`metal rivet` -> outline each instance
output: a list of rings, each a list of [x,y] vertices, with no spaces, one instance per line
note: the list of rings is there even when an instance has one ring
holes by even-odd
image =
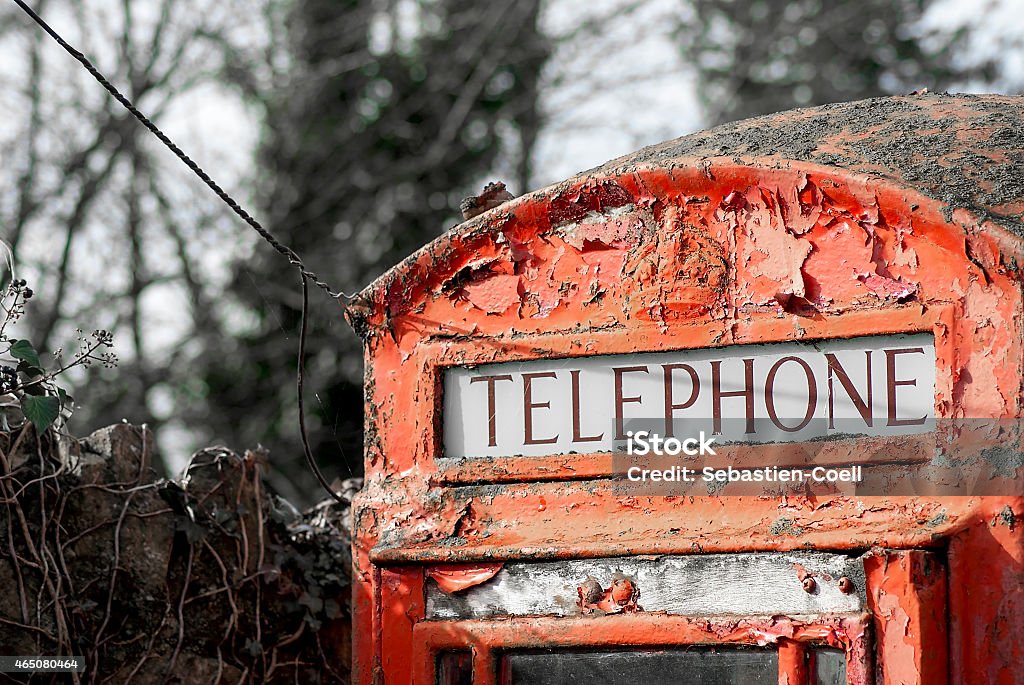
[[[854,584],[849,578],[844,576],[840,578],[838,582],[838,586],[841,592],[845,594],[851,594],[854,590]]]
[[[811,577],[809,576],[803,579],[802,584],[803,589],[808,593],[813,593],[817,588],[816,581]]]

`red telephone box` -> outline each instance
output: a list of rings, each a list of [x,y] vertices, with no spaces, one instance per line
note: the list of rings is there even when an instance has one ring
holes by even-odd
[[[1024,233],[1024,107],[1019,97],[923,95],[832,105],[743,121],[657,145],[500,206],[449,231],[370,285],[346,312],[366,348],[366,480],[354,513],[354,677],[362,684],[630,682],[659,683],[1024,683],[1024,538],[1016,421],[1022,416],[1022,237]],[[648,419],[689,452],[651,460],[621,452]],[[814,484],[786,481],[784,474],[821,469]],[[948,445],[965,440],[972,448],[951,453]]]

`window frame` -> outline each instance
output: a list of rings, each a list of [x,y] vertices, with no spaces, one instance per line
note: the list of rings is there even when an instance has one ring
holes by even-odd
[[[423,621],[413,628],[413,661],[417,669],[412,682],[434,685],[436,678],[435,666],[438,654],[445,651],[470,649],[472,656],[474,685],[498,685],[502,684],[501,657],[504,652],[535,649],[668,648],[691,646],[723,647],[741,645],[776,648],[779,655],[779,683],[809,684],[808,650],[816,646],[827,646],[841,649],[846,653],[847,685],[873,685],[872,652],[869,614],[803,617],[690,617],[640,613],[574,618],[550,617],[518,617],[500,620]]]

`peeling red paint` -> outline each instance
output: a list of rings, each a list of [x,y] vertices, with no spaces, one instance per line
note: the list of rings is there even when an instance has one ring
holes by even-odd
[[[625,188],[610,179],[596,182],[587,182],[570,191],[558,194],[551,203],[549,211],[549,221],[554,224],[579,220],[588,214],[601,212],[628,204],[633,200]]]
[[[603,614],[630,613],[644,610],[638,603],[640,596],[640,590],[632,579],[625,577],[614,578],[611,585],[606,589],[602,589],[599,583],[591,578],[586,581],[577,590],[579,599],[577,603],[584,615],[597,612]]]
[[[496,274],[467,284],[464,288],[467,299],[476,307],[490,314],[501,314],[520,303],[520,295],[519,291],[520,281],[520,276]]]
[[[904,283],[896,279],[888,278],[875,273],[858,275],[858,279],[866,286],[869,291],[883,299],[903,300],[911,296],[917,292],[917,286],[913,284]]]
[[[884,683],[922,683],[945,682],[948,677],[948,640],[946,627],[947,585],[945,568],[936,554],[924,551],[908,551],[892,552],[881,550],[870,557],[866,566],[871,591],[868,598],[873,617],[878,645],[878,670]]]
[[[589,215],[578,222],[557,227],[553,232],[578,252],[585,252],[597,249],[628,249],[639,243],[649,215],[643,212],[616,212],[608,214],[599,214]]]
[[[432,682],[432,649],[473,647],[480,683],[494,682],[500,650],[587,644],[678,644],[737,643],[774,645],[796,670],[806,643],[828,644],[846,650],[851,684],[870,683],[874,666],[885,683],[1024,683],[1024,539],[1024,498],[1011,496],[660,497],[620,491],[607,480],[613,464],[606,453],[472,460],[444,459],[438,424],[444,366],[931,331],[936,344],[936,417],[1020,417],[1024,412],[1024,307],[1020,267],[1024,260],[1021,237],[1006,228],[1024,212],[1024,194],[998,194],[1001,175],[985,172],[988,137],[1021,117],[1019,105],[999,98],[925,98],[914,115],[958,132],[937,170],[957,169],[971,201],[952,205],[941,184],[862,146],[885,148],[884,127],[904,121],[900,108],[868,130],[847,117],[825,127],[805,158],[738,150],[664,154],[671,143],[510,202],[447,233],[366,290],[348,314],[366,341],[368,427],[367,482],[356,509],[354,612],[356,682],[368,685],[383,671],[389,683]],[[422,579],[440,564],[497,565],[502,561],[809,549],[874,553],[865,564],[869,616],[694,621],[637,611],[578,618],[453,623],[421,621]],[[832,121],[844,107],[791,113],[755,124],[782,127]],[[580,606],[616,610],[612,587],[580,587]],[[865,439],[858,448],[875,453],[887,446]],[[738,450],[736,460],[756,460],[756,452]],[[851,458],[836,447],[834,464]]]
[[[861,617],[830,617],[814,622],[778,617],[751,619],[714,618],[697,620],[654,613],[634,613],[603,617],[585,617],[571,621],[540,617],[499,621],[423,622],[414,629],[414,655],[418,664],[413,683],[434,683],[434,654],[446,649],[457,649],[468,643],[476,645],[484,651],[571,647],[598,647],[602,645],[663,646],[668,644],[689,645],[737,645],[778,646],[783,654],[793,645],[823,644],[847,650],[847,674],[850,683],[869,683],[871,674],[865,625]],[[494,683],[494,675],[474,673],[474,682]]]
[[[455,593],[483,583],[494,577],[504,565],[500,563],[493,564],[459,565],[435,565],[427,568],[426,573],[441,589],[448,593]]]

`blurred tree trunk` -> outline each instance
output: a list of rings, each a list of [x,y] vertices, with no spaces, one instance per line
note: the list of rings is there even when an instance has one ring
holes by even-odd
[[[914,28],[930,2],[926,0],[754,0],[748,3],[731,0],[690,0],[693,16],[679,26],[680,43],[685,56],[699,74],[698,90],[710,125],[788,109],[893,94],[905,94],[918,89],[943,90],[952,83],[990,72],[990,64],[975,65],[968,71],[957,69],[951,58],[960,36],[929,36],[928,44]]]
[[[261,158],[268,175],[263,195],[269,227],[334,287],[353,293],[456,222],[459,201],[488,179],[487,173],[503,162],[518,174],[509,184],[528,182],[530,153],[541,121],[536,107],[539,75],[549,50],[537,27],[539,0],[505,3],[441,0],[370,2],[363,0],[297,0],[290,19],[289,83],[271,100]],[[297,502],[320,496],[303,463],[295,418],[295,348],[300,306],[296,271],[270,250],[259,250],[252,259],[238,264],[227,296],[255,321],[228,351],[208,354],[202,371],[208,390],[203,420],[214,425],[215,436],[234,445],[264,444],[270,451],[274,486]],[[341,308],[317,292],[312,296],[312,329],[307,350],[311,436],[316,456],[330,476],[357,473],[362,469],[362,366],[360,345],[343,321]],[[516,160],[498,160],[501,154],[517,155]]]

